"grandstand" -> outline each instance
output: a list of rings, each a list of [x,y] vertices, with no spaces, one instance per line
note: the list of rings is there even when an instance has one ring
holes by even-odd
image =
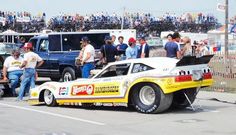
[[[150,35],[155,36],[159,36],[162,31],[179,31],[199,33],[205,33],[210,30],[218,28],[220,25],[218,22],[217,18],[210,14],[194,13],[184,13],[183,15],[179,16],[172,14],[167,13],[160,17],[153,16],[149,13],[126,13],[123,18],[115,14],[110,14],[104,13],[87,15],[83,16],[78,14],[72,15],[60,15],[50,18],[48,22],[45,21],[46,15],[44,12],[41,16],[34,16],[27,12],[4,12],[0,11],[0,32],[6,31],[8,29],[14,30],[14,31],[22,33],[27,33],[38,32],[45,28],[50,29],[54,31],[60,32],[83,31],[88,31],[92,29],[121,29],[122,22],[123,20],[123,29],[136,29],[137,33],[137,36],[148,36]]]

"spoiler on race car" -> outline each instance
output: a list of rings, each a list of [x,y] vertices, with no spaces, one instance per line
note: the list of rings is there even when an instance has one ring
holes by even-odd
[[[176,63],[176,66],[184,66],[191,65],[204,64],[208,64],[211,59],[214,55],[205,55],[201,57],[191,56],[185,56]]]

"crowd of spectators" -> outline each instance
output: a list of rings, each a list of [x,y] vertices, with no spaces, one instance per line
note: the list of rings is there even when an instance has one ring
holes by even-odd
[[[17,32],[27,33],[34,32],[39,32],[44,28],[46,27],[46,21],[45,23],[46,14],[44,13],[41,15],[36,16],[32,16],[31,13],[27,12],[13,12],[5,11],[7,12],[1,11],[0,12],[0,32],[7,31],[5,30],[10,29]]]
[[[131,28],[136,29],[138,36],[147,36],[152,35],[157,36],[163,31],[174,31],[195,32],[199,33],[200,32],[204,33],[212,29],[216,29],[219,25],[217,18],[210,14],[196,13],[185,13],[178,16],[174,14],[166,13],[163,16],[157,17],[149,13],[126,13],[122,15],[104,13],[104,12],[88,15],[82,15],[78,14],[72,15],[61,14],[57,16],[50,18],[46,26],[45,19],[46,16],[44,12],[41,16],[33,16],[27,12],[0,12],[0,32],[9,29],[11,29],[17,32],[38,32],[45,28],[55,31],[67,32],[72,31],[87,31],[91,29],[120,29],[123,23],[123,29]]]
[[[214,16],[210,14],[205,15],[201,13],[195,14],[186,13],[180,16],[176,16],[175,14],[171,14],[167,13],[160,17],[156,17],[148,13],[144,14],[136,13],[125,13],[124,18],[114,13],[112,14],[102,12],[98,13],[89,15],[81,16],[77,14],[76,16],[61,15],[51,18],[48,27],[51,29],[58,31],[87,31],[91,29],[120,29],[123,21],[123,28],[125,29],[129,28],[133,28],[137,30],[137,35],[142,36],[157,35],[161,33],[161,31],[166,31],[170,30],[174,31],[197,32],[207,32],[208,30],[216,28],[218,24],[218,20]]]

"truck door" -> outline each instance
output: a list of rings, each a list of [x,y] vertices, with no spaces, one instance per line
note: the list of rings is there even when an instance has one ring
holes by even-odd
[[[62,50],[61,41],[61,35],[59,34],[53,34],[48,36],[49,42],[49,56],[50,72],[50,76],[52,80],[57,80],[61,77],[59,69],[60,67],[60,63],[59,61],[64,58],[63,57],[62,53],[63,54],[64,53],[60,50]]]
[[[49,55],[48,48],[49,42],[47,38],[41,38],[40,40],[39,38],[37,52],[38,54],[44,61],[43,65],[37,69],[38,72],[40,76],[46,76],[44,77],[50,76],[49,73],[50,73],[49,69],[50,71]]]

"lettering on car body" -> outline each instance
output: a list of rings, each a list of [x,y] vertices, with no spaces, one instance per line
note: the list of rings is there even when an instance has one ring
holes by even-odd
[[[106,93],[118,93],[119,91],[119,86],[99,86],[95,88],[95,94]]]
[[[59,93],[57,94],[62,95],[68,95],[69,89],[68,87],[60,87],[59,89]]]
[[[76,85],[72,86],[71,94],[72,96],[87,95],[93,95],[94,93],[94,85],[92,84],[88,84],[90,85],[84,84],[86,85]]]

